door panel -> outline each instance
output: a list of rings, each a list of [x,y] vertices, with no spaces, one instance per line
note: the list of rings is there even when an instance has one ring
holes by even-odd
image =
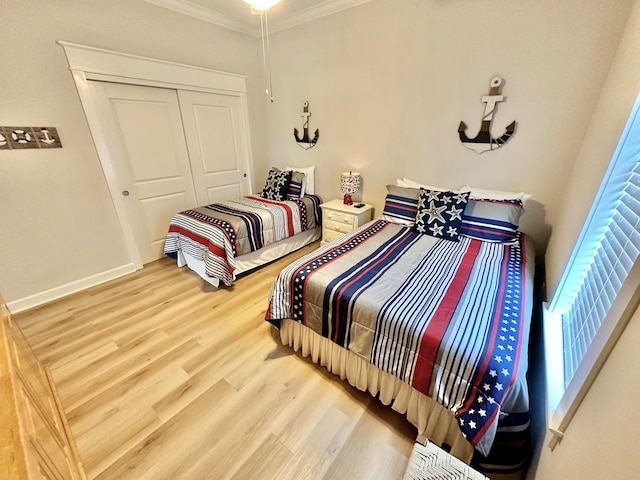
[[[214,203],[222,199],[232,199],[239,198],[245,195],[242,189],[241,184],[237,183],[232,183],[232,184],[220,186],[215,187],[215,186],[208,187],[206,190],[207,200],[206,204]]]
[[[100,122],[126,209],[129,223],[132,228],[142,263],[147,263],[162,257],[164,238],[172,215],[178,211],[197,206],[188,152],[186,146],[176,90],[151,87],[89,81],[89,86],[94,91],[100,114]]]
[[[131,165],[135,182],[152,181],[158,179],[184,178],[185,171],[180,171],[182,167],[188,167],[188,158],[186,165],[181,161],[176,161],[176,151],[175,144],[181,141],[180,131],[175,132],[175,114],[173,102],[175,93],[170,91],[153,92],[145,98],[110,98],[111,107],[126,149]],[[119,87],[110,90],[123,90]],[[164,98],[155,98],[160,94]]]
[[[184,192],[180,193],[144,198],[139,201],[141,205],[150,243],[150,247],[152,255],[156,259],[164,256],[164,245],[170,219],[171,215],[177,212],[182,211],[188,208]]]
[[[238,160],[234,138],[233,112],[230,106],[194,104],[191,106],[195,121],[198,136],[199,148],[203,155],[202,160],[203,173],[206,175],[236,171],[239,169]]]
[[[242,104],[239,96],[185,91],[178,92],[183,121],[185,136],[188,147],[197,200],[199,204],[206,204],[246,195],[251,193],[249,173],[249,155],[247,145],[248,136],[242,120]]]

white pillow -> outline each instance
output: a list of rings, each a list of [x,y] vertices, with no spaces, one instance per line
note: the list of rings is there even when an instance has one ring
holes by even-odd
[[[421,188],[429,190],[442,191],[453,191],[457,193],[459,191],[449,188],[441,187],[423,184],[416,182],[405,177],[405,178],[396,180],[397,186],[408,188]]]
[[[302,196],[306,193],[312,195],[315,193],[314,182],[314,174],[315,166],[305,167],[295,167],[287,166],[284,170],[292,170],[300,172],[306,174],[303,180],[303,184],[301,196]]]
[[[460,190],[470,190],[471,192],[469,199],[474,200],[488,199],[491,200],[520,200],[524,204],[532,195],[524,192],[511,192],[478,188],[470,186],[465,186]]]

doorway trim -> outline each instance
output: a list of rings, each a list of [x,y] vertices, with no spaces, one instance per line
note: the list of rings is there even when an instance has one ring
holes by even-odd
[[[96,148],[120,225],[125,243],[131,262],[136,270],[143,268],[131,226],[126,215],[125,206],[121,198],[113,163],[107,148],[106,140],[101,132],[96,101],[89,88],[88,81],[93,80],[136,85],[205,92],[235,96],[239,97],[242,111],[243,132],[245,136],[242,140],[247,148],[249,175],[249,185],[252,185],[253,173],[253,159],[251,147],[246,89],[246,76],[152,58],[58,40],[57,42],[64,50]]]

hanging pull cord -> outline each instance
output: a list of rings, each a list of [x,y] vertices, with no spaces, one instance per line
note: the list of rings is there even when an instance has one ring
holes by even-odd
[[[265,77],[266,87],[265,92],[273,104],[274,101],[272,87],[271,65],[270,52],[269,35],[267,11],[260,12],[262,45],[263,63],[263,68]]]

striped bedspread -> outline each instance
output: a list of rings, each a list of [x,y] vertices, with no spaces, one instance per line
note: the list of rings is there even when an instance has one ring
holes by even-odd
[[[207,275],[220,279],[227,286],[232,285],[235,266],[235,258],[310,229],[317,227],[320,223],[320,197],[313,195],[308,195],[301,199],[289,201],[272,201],[256,196],[249,196],[234,200],[204,206],[178,213],[172,217],[165,242],[164,253],[173,257],[179,249],[205,263]]]
[[[525,380],[533,277],[533,248],[525,248],[525,236],[520,234],[517,245],[505,245],[464,238],[458,243],[416,233],[405,227],[375,219],[343,239],[339,239],[304,257],[283,270],[273,284],[266,319],[279,326],[279,319],[292,318],[433,398],[453,412],[464,435],[479,452],[486,456],[493,442],[499,418],[510,412],[528,413],[528,388]]]

